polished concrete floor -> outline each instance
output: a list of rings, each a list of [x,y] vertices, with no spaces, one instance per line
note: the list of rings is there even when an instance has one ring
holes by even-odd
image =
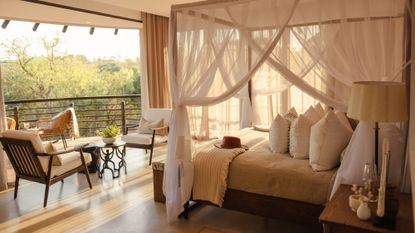
[[[122,174],[120,178],[113,179],[109,172],[105,173],[103,179],[99,179],[96,173],[91,175],[93,182],[93,189],[89,189],[84,174],[78,174],[67,178],[64,183],[56,183],[51,187],[47,209],[42,207],[44,190],[44,186],[31,182],[21,182],[17,199],[13,200],[13,190],[4,191],[0,193],[0,232],[132,232],[185,232],[198,233],[207,228],[216,230],[223,233],[246,232],[311,232],[306,226],[297,225],[289,222],[284,222],[209,206],[202,206],[192,211],[189,219],[179,219],[175,222],[169,224],[166,219],[165,205],[153,201],[152,169],[148,164],[148,157],[143,150],[135,149],[128,149],[126,158],[128,166],[128,175]],[[164,161],[167,147],[161,146],[156,148],[153,161]]]

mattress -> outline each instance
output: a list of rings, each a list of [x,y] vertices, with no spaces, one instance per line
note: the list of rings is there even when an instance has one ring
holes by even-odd
[[[228,189],[233,189],[253,193],[270,196],[305,202],[313,204],[322,205],[326,203],[331,190],[332,183],[335,177],[337,169],[321,172],[314,172],[309,164],[309,160],[301,160],[292,158],[289,154],[274,153],[269,150],[269,137],[267,132],[262,132],[248,128],[231,134],[241,138],[242,143],[248,146],[249,150],[235,158],[231,164],[228,176]]]

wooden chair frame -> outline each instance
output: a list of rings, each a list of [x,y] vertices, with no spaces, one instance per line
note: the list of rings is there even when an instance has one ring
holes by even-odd
[[[30,140],[24,140],[8,138],[0,138],[3,148],[7,155],[13,167],[16,174],[14,197],[16,200],[19,184],[19,180],[24,179],[38,183],[45,184],[44,206],[46,208],[49,191],[49,187],[55,183],[60,181],[63,182],[63,179],[78,172],[84,172],[86,176],[90,189],[92,189],[92,184],[90,178],[89,173],[82,150],[87,144],[68,150],[61,151],[54,153],[37,154]],[[75,168],[55,177],[51,177],[53,156],[69,153],[74,151],[79,151],[82,164]],[[39,160],[38,156],[45,156],[49,157],[48,166],[48,171],[46,174],[43,169]]]

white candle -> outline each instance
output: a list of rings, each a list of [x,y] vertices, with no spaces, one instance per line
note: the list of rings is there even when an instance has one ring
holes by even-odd
[[[383,139],[382,150],[382,163],[381,170],[380,185],[378,197],[378,201],[377,214],[380,218],[384,216],[384,208],[386,191],[387,173],[387,167],[389,160],[389,140],[386,138]]]

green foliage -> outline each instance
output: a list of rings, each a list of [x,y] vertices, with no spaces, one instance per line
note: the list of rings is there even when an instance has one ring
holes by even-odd
[[[30,55],[31,45],[26,38],[18,38],[0,45],[6,48],[8,61],[2,61],[2,75],[5,88],[4,92],[6,100],[39,99],[71,97],[107,95],[140,94],[140,81],[139,60],[131,60],[121,61],[110,59],[99,59],[95,61],[89,61],[85,56],[77,56],[64,54],[59,52],[60,38],[57,36],[50,39],[41,37],[40,42],[45,51],[44,56],[35,57]]]
[[[121,131],[120,127],[119,127],[115,125],[109,125],[101,131],[100,130],[96,130],[97,137],[98,136],[105,138],[113,138],[119,135]]]

